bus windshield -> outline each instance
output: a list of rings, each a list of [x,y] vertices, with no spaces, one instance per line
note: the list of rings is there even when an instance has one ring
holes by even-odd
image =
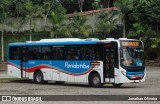
[[[121,60],[121,65],[125,66],[134,67],[140,66],[138,67],[143,66],[144,66],[144,51],[142,46],[133,47],[127,46],[126,47],[122,47],[120,53],[121,51],[120,55],[121,54],[120,56]]]

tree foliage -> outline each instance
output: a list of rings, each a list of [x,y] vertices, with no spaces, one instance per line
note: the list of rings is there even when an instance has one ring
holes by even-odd
[[[145,49],[146,57],[149,59],[154,59],[157,57],[153,56],[153,52],[155,56],[156,53],[157,55],[156,51],[154,50],[160,50],[160,49],[157,44],[159,43],[160,37],[160,4],[159,0],[134,0],[133,5],[133,9],[130,14],[129,12],[128,18],[129,26],[129,32],[130,30],[128,37],[133,38],[139,38],[143,40],[145,44]],[[156,42],[155,40],[156,38]]]
[[[156,26],[160,25],[160,4],[159,0],[135,0],[133,3],[134,7],[132,11],[132,13],[130,13],[129,18],[129,22],[130,20],[132,24],[133,23],[138,22],[143,24],[152,26]]]
[[[9,14],[8,10],[11,3],[10,0],[0,0],[0,23],[3,24],[7,18]]]
[[[58,35],[64,36],[71,37],[71,33],[66,23],[65,22],[66,18],[67,20],[66,10],[61,6],[63,5],[60,5],[59,3],[55,5],[57,9],[56,9],[53,11],[51,11],[51,17],[50,18],[52,22],[52,26],[53,24],[51,31],[51,37],[57,38],[58,37],[60,36]]]
[[[25,5],[24,3],[25,15],[26,19],[30,20],[29,21],[30,33],[30,41],[32,41],[32,23],[33,25],[32,21],[33,23],[33,18],[40,16],[44,15],[43,14],[43,8],[40,7],[42,6],[35,4],[34,6],[33,1],[29,0],[26,0]]]
[[[115,6],[119,8],[120,15],[116,17],[123,19],[122,20],[123,28],[123,32],[124,38],[126,34],[128,38],[135,38],[144,40],[146,44],[148,40],[148,39],[156,36],[156,38],[159,37],[160,31],[160,1],[158,0],[0,0],[0,25],[2,48],[1,50],[3,51],[3,40],[4,28],[7,24],[15,28],[19,29],[23,24],[23,20],[21,23],[18,19],[18,21],[11,21],[13,20],[7,21],[11,23],[6,23],[6,20],[10,20],[7,18],[25,18],[25,22],[27,22],[29,26],[30,38],[31,41],[33,39],[31,38],[34,26],[38,25],[34,23],[34,19],[40,16],[46,23],[47,19],[50,19],[52,23],[51,34],[52,37],[73,37],[75,33],[75,37],[88,37],[92,32],[93,34],[93,29],[88,23],[88,18],[84,16],[78,14],[74,17],[70,19],[70,17],[68,20],[66,13],[72,13],[76,11],[84,11],[94,9],[99,9],[100,4],[104,6],[102,7],[107,7],[111,6],[113,2]],[[96,26],[96,32],[102,33],[106,38],[106,34],[109,34],[116,30],[116,26],[117,24],[116,19],[113,14],[111,12],[107,13],[103,13],[99,17],[98,22]],[[43,26],[47,28],[47,24]],[[157,48],[160,45],[156,45]],[[128,35],[125,33],[129,33]],[[70,20],[72,21],[67,21]]]
[[[147,38],[148,37],[150,37],[156,34],[155,31],[152,30],[150,26],[142,24],[143,23],[134,23],[132,28],[129,32],[128,37],[132,38],[136,38],[141,40],[141,38],[144,42]]]
[[[96,24],[97,30],[96,31],[104,35],[104,40],[106,37],[106,35],[109,35],[107,37],[112,37],[108,34],[110,34],[110,32],[116,28],[116,24],[118,20],[117,15],[118,13],[119,15],[119,12],[114,10],[112,11],[103,12],[100,16],[99,14],[99,21],[97,25]]]
[[[72,32],[73,33],[79,35],[81,35],[77,37],[82,37],[80,38],[85,37],[89,36],[89,34],[93,32],[93,28],[88,24],[87,25],[87,20],[88,20],[86,16],[81,16],[83,15],[77,14],[75,12],[76,16],[74,16],[71,23],[69,24],[71,28],[70,28]]]
[[[8,19],[9,12],[8,14],[8,9],[11,2],[9,1],[11,0],[0,0],[0,5],[1,3],[0,8],[0,26],[1,30],[0,28],[1,34],[1,52],[2,56],[0,57],[3,59],[1,59],[3,63],[4,59],[4,41],[3,37],[4,33],[4,22],[5,24],[7,17]]]
[[[123,27],[123,37],[126,37],[126,28],[127,24],[126,26],[127,22],[127,19],[128,15],[133,9],[133,0],[117,0],[114,4],[115,6],[119,8],[120,12],[121,12],[120,17],[122,19]]]

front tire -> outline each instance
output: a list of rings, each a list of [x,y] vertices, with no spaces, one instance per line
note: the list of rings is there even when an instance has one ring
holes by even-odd
[[[37,71],[34,76],[34,82],[38,84],[43,84],[45,82],[43,77],[43,73],[41,71]]]
[[[100,75],[97,73],[96,73],[92,74],[92,75],[89,82],[90,86],[98,88],[102,87]]]
[[[112,83],[112,85],[116,88],[118,88],[122,86],[123,84],[124,83],[120,83],[118,84]]]

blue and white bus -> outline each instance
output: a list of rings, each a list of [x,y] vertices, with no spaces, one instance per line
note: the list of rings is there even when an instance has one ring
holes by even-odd
[[[7,62],[8,70],[8,74],[20,78],[25,78],[34,80],[35,83],[43,83],[49,81],[62,82],[66,82],[87,83],[91,86],[96,87],[101,87],[103,84],[108,82],[113,84],[114,87],[120,87],[124,83],[134,83],[141,82],[145,81],[145,77],[146,75],[145,70],[144,49],[143,43],[139,40],[123,38],[117,39],[109,38],[105,40],[101,40],[92,38],[88,39],[70,38],[62,38],[58,39],[43,39],[39,41],[29,41],[22,43],[12,43],[8,45],[8,64]]]

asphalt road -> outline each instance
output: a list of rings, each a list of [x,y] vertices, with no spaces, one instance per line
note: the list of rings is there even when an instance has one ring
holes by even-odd
[[[35,84],[30,81],[22,81],[4,82],[0,82],[0,95],[160,95],[160,67],[147,67],[147,74],[146,81],[141,83],[135,83],[125,84],[120,88],[114,88],[111,84],[105,85],[101,88],[92,88],[87,85],[83,84],[71,84],[73,83],[59,84],[51,83],[40,85],[42,84]],[[114,103],[116,103],[115,101]]]

